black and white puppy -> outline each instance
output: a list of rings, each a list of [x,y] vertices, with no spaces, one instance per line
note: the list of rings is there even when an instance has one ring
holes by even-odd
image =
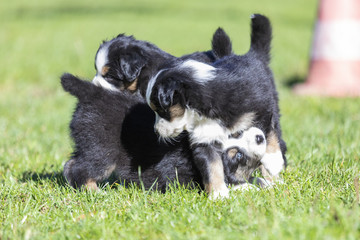
[[[155,45],[145,41],[137,40],[132,36],[128,36],[121,34],[113,39],[102,43],[97,52],[95,59],[95,66],[97,73],[93,80],[94,84],[114,91],[125,90],[132,92],[139,90],[144,97],[149,79],[156,74],[161,66],[168,62],[176,60],[177,58],[160,49]],[[212,40],[212,50],[204,52],[197,52],[183,56],[181,59],[192,59],[207,63],[211,63],[222,57],[232,53],[232,47],[231,42],[227,34],[219,27],[214,34]]]
[[[76,97],[78,101],[70,126],[71,136],[74,142],[74,150],[70,159],[64,166],[64,175],[70,185],[76,188],[98,189],[97,183],[104,181],[113,173],[124,183],[142,183],[147,190],[155,185],[158,190],[165,191],[168,185],[176,180],[185,185],[193,184],[202,186],[201,176],[193,161],[192,152],[189,147],[188,134],[178,137],[175,145],[159,141],[153,130],[153,125],[155,121],[155,114],[144,102],[143,97],[138,94],[131,94],[127,92],[115,92],[107,90],[69,74],[64,74],[61,79],[61,83],[65,91]],[[251,180],[250,176],[253,170],[258,166],[266,148],[266,142],[263,132],[256,128],[251,128],[241,134],[230,136],[222,147],[217,149],[223,157],[225,169],[226,183],[237,186],[244,185]]]
[[[245,189],[253,187],[252,183],[261,187],[267,187],[268,183],[265,179],[252,177],[253,172],[261,165],[261,161],[266,151],[266,141],[264,133],[259,129],[255,127],[251,127],[250,129],[236,133],[231,136],[223,142],[222,149],[223,149],[222,158],[225,176],[225,181],[228,186],[232,185],[234,189]]]
[[[286,164],[285,156],[286,146],[281,136],[279,117],[278,99],[272,74],[269,67],[271,38],[272,32],[270,22],[264,15],[252,15],[252,21],[251,46],[249,52],[241,56],[235,55],[227,56],[210,65],[193,60],[179,61],[166,68],[161,70],[150,81],[147,89],[146,98],[149,105],[156,113],[155,129],[162,138],[170,138],[175,137],[185,130],[189,132],[191,146],[195,163],[201,174],[205,189],[215,197],[228,195],[221,156],[216,152],[216,145],[224,143],[228,136],[255,126],[265,132],[267,144],[266,153],[261,162],[270,174],[277,177]]]

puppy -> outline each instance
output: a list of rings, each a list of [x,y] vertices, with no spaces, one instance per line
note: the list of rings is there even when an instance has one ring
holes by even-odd
[[[259,129],[255,127],[251,127],[250,129],[236,133],[231,136],[223,142],[222,149],[223,149],[222,158],[224,168],[225,180],[226,184],[235,186],[235,189],[239,188],[242,189],[252,187],[251,183],[264,187],[268,186],[267,182],[261,178],[256,178],[251,176],[256,169],[261,165],[261,160],[266,151],[266,140],[263,132]]]
[[[277,177],[284,168],[286,163],[284,155],[286,150],[286,143],[282,140],[279,119],[278,99],[272,74],[269,65],[270,56],[271,28],[270,21],[263,15],[252,15],[252,21],[251,46],[249,52],[242,56],[235,55],[227,56],[210,65],[193,60],[179,61],[159,71],[149,82],[146,94],[146,98],[149,105],[156,113],[155,129],[162,138],[172,138],[177,136],[186,129],[190,135],[190,143],[195,163],[201,174],[205,189],[215,197],[228,195],[221,156],[216,152],[215,145],[224,143],[228,136],[255,126],[265,132],[267,144],[266,153],[261,162],[272,177]]]
[[[94,84],[114,91],[125,90],[133,92],[139,89],[142,95],[144,96],[149,79],[157,72],[160,67],[166,63],[176,60],[177,58],[163,51],[153,44],[145,41],[136,40],[134,37],[121,34],[113,39],[102,43],[97,52],[95,59],[95,66],[97,73],[93,80]],[[228,36],[223,29],[218,28],[213,36],[212,43],[212,50],[205,52],[196,52],[182,57],[181,59],[192,59],[207,63],[211,63],[224,56],[231,54],[232,50],[231,42]]]
[[[143,97],[138,94],[131,94],[127,92],[113,92],[96,86],[89,82],[81,80],[69,74],[64,74],[61,78],[61,83],[65,91],[76,97],[78,101],[70,126],[71,136],[74,141],[74,150],[70,159],[64,166],[64,175],[70,185],[76,188],[98,189],[97,184],[107,179],[112,173],[123,182],[127,183],[143,184],[146,189],[154,187],[164,192],[169,184],[177,180],[180,184],[193,186],[202,185],[201,176],[193,161],[192,153],[189,147],[188,135],[184,134],[176,139],[175,145],[159,141],[153,130],[153,125],[155,121],[155,114],[144,102]],[[234,135],[229,137],[224,145],[216,150],[223,156],[227,184],[235,185],[244,184],[249,180],[254,167],[258,166],[260,160],[265,152],[266,144],[265,137],[261,130],[255,128],[251,128],[240,135]]]

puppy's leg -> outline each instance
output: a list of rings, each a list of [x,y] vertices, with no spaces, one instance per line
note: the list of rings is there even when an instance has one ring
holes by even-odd
[[[202,177],[206,192],[208,192],[211,199],[215,199],[224,197],[225,198],[229,196],[229,191],[225,183],[224,174],[224,170],[222,160],[220,154],[216,148],[210,144],[204,144],[193,144],[192,146],[194,161],[198,168]]]
[[[107,165],[103,162],[103,166],[94,168],[94,166],[88,164],[88,162],[82,162],[81,159],[74,158],[69,160],[65,165],[63,174],[66,179],[71,186],[75,188],[87,190],[99,190],[97,183],[102,181],[109,177],[115,168],[115,164],[111,164]]]
[[[82,168],[78,166],[82,164],[80,164],[75,160],[77,159],[71,159],[64,165],[64,169],[63,173],[65,178],[72,187],[81,189],[94,190],[98,190],[97,183],[96,185],[96,180],[93,179],[88,177],[86,173],[86,168]]]
[[[266,152],[262,159],[261,160],[262,165],[260,169],[265,179],[271,184],[281,181],[279,174],[285,167],[285,162],[280,146],[279,140],[275,132],[271,131],[267,136],[267,143]]]

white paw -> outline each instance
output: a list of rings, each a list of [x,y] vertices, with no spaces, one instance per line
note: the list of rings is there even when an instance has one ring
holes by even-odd
[[[256,184],[257,184],[263,188],[268,188],[275,187],[275,186],[280,184],[284,184],[284,182],[279,176],[275,176],[275,177],[263,179],[264,178],[257,178],[256,180]]]
[[[261,160],[261,162],[262,164],[271,176],[277,176],[284,168],[284,164],[285,162],[282,156],[282,155],[281,151],[278,151],[274,153],[266,153]]]
[[[224,189],[213,191],[211,192],[209,197],[211,201],[212,200],[225,199],[229,197],[229,189],[227,188],[222,188]]]
[[[256,190],[260,190],[257,187],[251,184],[247,183],[243,183],[243,184],[236,185],[231,188],[232,190],[239,191],[243,191]]]

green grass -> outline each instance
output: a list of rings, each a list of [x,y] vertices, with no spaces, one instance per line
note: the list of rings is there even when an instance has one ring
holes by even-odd
[[[342,99],[298,97],[292,94],[289,85],[306,77],[313,24],[316,16],[316,1],[309,0],[213,1],[132,1],[51,1],[37,0],[33,1],[16,0],[3,2],[0,9],[0,231],[0,239],[225,239],[360,239],[360,208],[358,184],[354,184],[360,175],[360,99]],[[211,36],[217,26],[222,26],[230,34],[236,53],[245,53],[249,45],[249,17],[254,11],[268,15],[273,23],[274,32],[272,58],[272,66],[280,93],[281,118],[284,137],[288,144],[289,167],[284,176],[285,184],[274,189],[248,192],[232,192],[230,199],[212,202],[202,193],[177,186],[164,194],[144,191],[140,188],[107,187],[100,193],[75,192],[68,187],[61,176],[63,165],[72,150],[68,126],[75,103],[74,99],[62,91],[58,77],[65,71],[90,79],[94,74],[94,55],[101,41],[123,32],[134,35],[139,39],[151,41],[163,49],[175,55],[182,55],[193,51],[209,49]]]

